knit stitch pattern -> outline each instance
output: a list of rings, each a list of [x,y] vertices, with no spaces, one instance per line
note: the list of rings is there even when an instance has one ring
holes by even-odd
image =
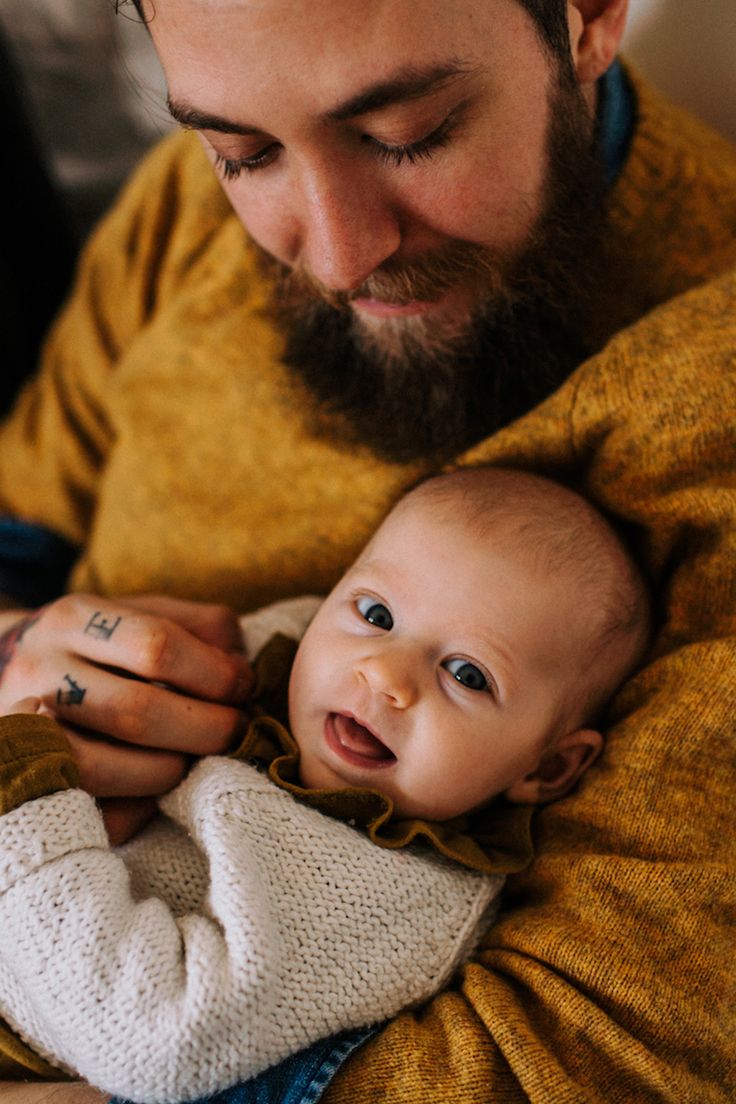
[[[32,801],[0,818],[0,984],[3,1017],[37,1053],[108,1091],[136,1101],[172,1102],[205,1095],[253,1075],[324,1036],[391,1017],[402,1008],[422,1002],[444,985],[478,938],[501,879],[469,872],[435,854],[380,850],[357,830],[296,802],[249,764],[213,757],[199,762],[186,781],[161,803],[169,819],[153,826],[119,854],[111,852],[93,799],[74,789]],[[176,852],[175,878],[168,864]]]

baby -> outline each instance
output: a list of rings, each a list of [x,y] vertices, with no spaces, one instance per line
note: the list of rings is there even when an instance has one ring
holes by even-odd
[[[542,802],[563,795],[602,749],[602,736],[590,727],[607,699],[641,657],[648,633],[647,601],[641,579],[611,528],[581,497],[537,476],[487,469],[474,469],[426,481],[400,502],[316,614],[299,648],[291,677],[289,717],[299,749],[301,778],[308,787],[372,786],[391,797],[397,815],[443,821],[483,805],[500,793],[513,802]]]
[[[648,638],[649,607],[641,578],[611,527],[579,496],[539,476],[487,468],[457,472],[425,481],[399,502],[314,616],[296,652],[287,687],[290,735],[272,717],[256,717],[243,753],[261,765],[210,756],[161,805],[166,815],[120,852],[110,851],[94,801],[77,789],[62,787],[0,816],[0,1014],[27,1045],[50,1062],[130,1099],[173,1101],[211,1093],[253,1075],[335,1031],[378,1023],[440,989],[478,941],[505,872],[519,868],[486,832],[488,808],[518,827],[517,809],[558,798],[572,787],[601,751],[602,737],[594,726],[611,694],[640,661]],[[69,759],[63,735],[49,718],[17,715],[0,721],[0,763],[12,792],[13,770],[26,770],[32,753]]]

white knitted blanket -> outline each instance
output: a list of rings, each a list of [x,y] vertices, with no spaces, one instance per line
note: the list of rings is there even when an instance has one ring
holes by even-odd
[[[424,1000],[442,987],[478,939],[503,879],[472,873],[430,852],[381,850],[360,832],[299,803],[250,765],[214,756],[199,762],[185,781],[162,801],[163,816],[123,849],[111,851],[95,801],[76,789],[37,799],[0,818],[0,1014],[37,1053],[108,1091],[135,1101],[180,1101],[210,1094],[257,1073],[318,1039],[343,1029],[378,1022]]]

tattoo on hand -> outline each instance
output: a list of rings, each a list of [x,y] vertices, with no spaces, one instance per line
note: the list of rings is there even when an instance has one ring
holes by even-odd
[[[109,640],[121,622],[122,618],[118,616],[115,621],[111,623],[103,616],[101,611],[96,611],[92,616],[85,628],[84,633],[101,640]]]
[[[56,699],[57,705],[81,705],[86,694],[86,688],[81,688],[75,680],[68,674],[64,676],[64,680],[67,684],[67,689],[61,688],[57,691]]]
[[[44,607],[34,613],[22,619],[5,632],[0,638],[0,681],[5,670],[12,658],[18,646],[22,641],[24,636],[42,615]]]

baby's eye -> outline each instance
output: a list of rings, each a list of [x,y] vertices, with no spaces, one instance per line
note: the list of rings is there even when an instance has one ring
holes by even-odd
[[[442,665],[452,677],[468,689],[476,691],[484,691],[489,689],[488,680],[481,670],[474,664],[460,658],[453,658],[445,661]]]
[[[369,596],[361,596],[356,600],[355,604],[358,611],[365,620],[371,624],[379,628],[387,631],[393,628],[393,619],[389,610],[386,606]]]

